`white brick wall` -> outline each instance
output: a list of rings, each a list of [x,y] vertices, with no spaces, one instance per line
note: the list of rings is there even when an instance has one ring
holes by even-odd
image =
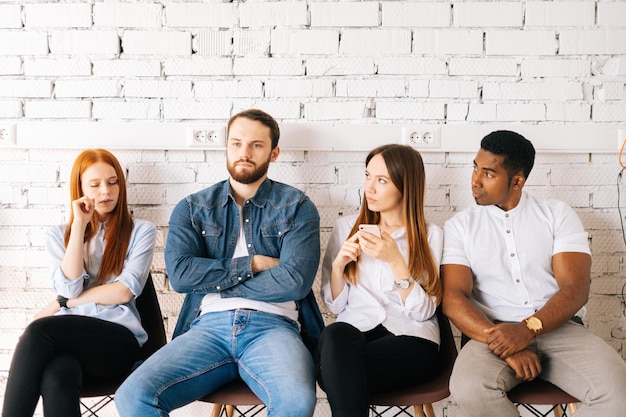
[[[252,106],[264,109],[283,122],[358,123],[380,124],[415,123],[469,125],[492,123],[626,128],[626,3],[622,1],[426,1],[232,1],[60,1],[0,0],[0,128],[6,123],[49,121],[223,123],[236,111]],[[14,343],[35,310],[50,297],[41,235],[47,226],[65,221],[67,213],[67,176],[82,138],[67,137],[68,149],[26,149],[0,145],[0,327],[6,336],[0,339],[0,395]],[[574,206],[591,236],[594,257],[588,326],[626,356],[622,329],[626,322],[621,296],[626,256],[618,210],[616,177],[620,168],[616,154],[582,153],[540,154],[528,188],[538,195],[560,198]],[[171,209],[181,198],[224,177],[223,151],[114,150],[129,170],[129,197],[136,214],[158,223],[160,237],[153,267],[154,275],[164,279],[163,244]],[[360,202],[363,152],[283,151],[271,174],[306,190],[321,210],[324,242],[339,213],[352,213]],[[467,187],[473,153],[425,153],[429,188],[426,199],[428,218],[439,224],[473,201]],[[158,283],[167,327],[171,333],[182,299],[163,282]],[[191,417],[207,413],[195,404],[177,415]],[[555,135],[554,143],[568,143],[568,138]],[[328,409],[320,406],[318,415],[329,415]]]

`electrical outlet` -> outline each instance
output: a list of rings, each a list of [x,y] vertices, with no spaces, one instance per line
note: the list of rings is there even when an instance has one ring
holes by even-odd
[[[4,124],[0,123],[0,146],[7,146],[16,144],[16,124]]]
[[[418,149],[437,149],[441,148],[441,129],[439,126],[417,125],[412,126],[404,126],[402,129],[402,144],[409,145]]]
[[[187,131],[188,141],[188,145],[195,148],[218,148],[225,147],[225,126],[206,126],[196,125],[194,126],[188,126]]]

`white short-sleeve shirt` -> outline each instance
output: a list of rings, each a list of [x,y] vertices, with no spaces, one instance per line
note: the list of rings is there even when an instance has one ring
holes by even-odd
[[[523,193],[519,204],[510,211],[504,211],[493,205],[485,206],[473,205],[447,221],[444,227],[444,247],[442,264],[460,264],[471,268],[474,276],[472,297],[489,319],[501,321],[516,322],[529,317],[542,307],[559,290],[552,267],[552,255],[563,252],[580,252],[590,254],[588,236],[580,220],[572,208],[562,201],[534,198]]]

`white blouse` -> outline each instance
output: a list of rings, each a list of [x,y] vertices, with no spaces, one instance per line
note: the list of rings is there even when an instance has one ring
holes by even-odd
[[[394,335],[406,335],[420,337],[440,344],[438,321],[435,314],[437,307],[435,297],[428,295],[420,285],[414,285],[404,303],[394,282],[394,276],[388,264],[363,253],[358,261],[358,284],[354,285],[346,281],[340,294],[333,300],[330,288],[330,280],[332,263],[346,239],[358,215],[343,217],[337,221],[328,244],[322,266],[322,281],[321,294],[324,302],[331,312],[338,314],[337,321],[349,323],[362,331],[368,331],[381,324]],[[438,225],[428,224],[427,236],[437,270],[440,264],[443,245],[443,231]],[[405,229],[398,229],[391,235],[396,242],[405,260],[408,261],[408,243]]]

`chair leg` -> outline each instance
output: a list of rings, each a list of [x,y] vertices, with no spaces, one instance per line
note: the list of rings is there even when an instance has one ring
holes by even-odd
[[[563,417],[563,412],[560,405],[559,405],[554,408],[554,416],[557,417]]]
[[[578,403],[570,403],[567,405],[568,415],[573,415],[578,409]]]
[[[425,416],[422,404],[417,404],[415,405],[414,406],[414,416],[417,417],[425,417]]]
[[[233,405],[227,405],[225,406],[226,410],[226,416],[228,417],[232,417],[234,416],[234,412],[235,408]]]
[[[221,412],[223,407],[222,404],[214,404],[212,408],[212,410],[211,417],[220,417]]]
[[[429,404],[424,404],[423,407],[425,409],[425,413],[427,417],[436,417],[432,404],[428,403]]]

